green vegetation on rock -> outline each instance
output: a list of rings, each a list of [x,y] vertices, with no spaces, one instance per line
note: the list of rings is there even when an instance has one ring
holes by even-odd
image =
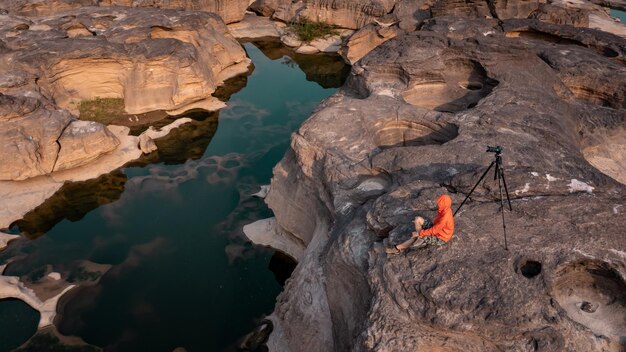
[[[339,34],[335,26],[324,22],[312,21],[305,19],[300,19],[299,21],[291,23],[289,27],[295,32],[302,41],[309,42],[315,39],[324,37],[332,35],[337,35]]]
[[[95,121],[107,125],[116,120],[126,115],[124,108],[124,99],[120,98],[105,98],[97,97],[92,100],[83,100],[78,105],[81,120]]]

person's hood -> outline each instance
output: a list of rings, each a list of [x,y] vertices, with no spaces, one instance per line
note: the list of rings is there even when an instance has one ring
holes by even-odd
[[[438,208],[438,211],[443,211],[446,209],[450,209],[452,204],[451,198],[447,195],[441,195],[436,200]]]

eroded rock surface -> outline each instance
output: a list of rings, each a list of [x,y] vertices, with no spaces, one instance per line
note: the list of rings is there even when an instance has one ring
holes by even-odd
[[[593,150],[614,150],[600,155],[617,165],[623,161],[620,149],[626,118],[622,95],[626,82],[626,40],[604,32],[529,19],[496,20],[444,17],[427,20],[420,30],[388,40],[356,63],[343,90],[326,100],[292,137],[291,147],[275,170],[267,202],[274,212],[278,229],[306,245],[306,250],[278,302],[273,316],[274,330],[267,344],[277,351],[411,351],[556,351],[573,350],[620,351],[624,349],[624,284],[626,276],[626,185],[619,182],[623,174],[619,167],[610,173],[587,162]],[[405,255],[387,256],[382,247],[408,238],[415,215],[434,217],[436,195],[450,193],[455,210],[495,156],[484,147],[497,144],[504,147],[504,169],[514,212],[505,212],[509,251],[504,249],[498,185],[489,174],[456,217],[456,236],[445,246],[411,251]],[[527,4],[507,4],[505,11],[528,14]],[[486,6],[485,16],[495,10]]]
[[[249,0],[145,0],[48,0],[44,1],[36,0],[13,0],[0,4],[0,8],[12,14],[23,16],[47,16],[81,8],[87,6],[100,6],[104,7],[113,6],[121,6],[187,10],[198,11],[204,11],[218,14],[226,23],[236,22],[242,20],[249,4]]]
[[[0,25],[0,40],[3,44],[0,54],[0,140],[0,180],[22,180],[84,165],[117,148],[120,142],[108,128],[96,122],[76,121],[80,101],[98,98],[123,98],[126,112],[136,114],[156,110],[165,110],[177,114],[193,108],[216,110],[225,104],[211,95],[226,79],[247,71],[249,63],[244,51],[218,16],[201,12],[185,12],[171,10],[87,7],[47,17],[29,18],[4,14]],[[144,151],[154,149],[146,146],[147,140],[144,144]]]

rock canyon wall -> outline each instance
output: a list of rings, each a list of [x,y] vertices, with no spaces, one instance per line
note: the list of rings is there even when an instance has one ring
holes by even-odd
[[[626,77],[626,40],[601,31],[543,22],[537,19],[472,19],[446,16],[427,19],[419,30],[390,39],[355,64],[343,90],[326,100],[292,137],[291,148],[276,168],[266,201],[276,215],[276,232],[291,236],[307,248],[277,303],[269,345],[273,351],[575,351],[622,351],[625,345],[626,236],[626,186],[619,182],[624,174],[613,167],[623,161]],[[391,256],[382,249],[409,237],[414,216],[434,217],[436,195],[450,194],[455,210],[494,157],[484,147],[497,144],[504,146],[504,166],[513,212],[505,211],[508,251],[504,246],[499,187],[490,173],[456,217],[455,238],[448,244]],[[602,157],[588,161],[590,147],[605,151]],[[526,5],[508,4],[519,10]]]

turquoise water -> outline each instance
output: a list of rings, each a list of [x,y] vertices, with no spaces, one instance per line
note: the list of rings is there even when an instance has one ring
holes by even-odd
[[[235,351],[237,341],[271,312],[281,287],[268,265],[274,254],[272,250],[252,245],[245,240],[241,229],[244,224],[272,215],[261,200],[250,196],[261,185],[269,183],[273,166],[281,159],[288,146],[290,134],[304,121],[319,102],[333,93],[345,78],[346,68],[338,57],[300,57],[273,43],[249,44],[245,47],[255,66],[247,80],[239,78],[232,89],[244,88],[230,97],[228,107],[216,114],[193,114],[194,122],[181,128],[157,143],[159,151],[121,170],[88,182],[65,186],[64,190],[18,224],[21,229],[30,233],[32,240],[10,247],[0,254],[0,265],[19,255],[8,267],[6,274],[32,278],[36,271],[57,271],[74,280],[90,280],[100,275],[85,262],[112,265],[99,281],[72,291],[62,302],[56,325],[63,334],[79,336],[89,343],[111,351],[170,351],[179,346],[191,351]],[[0,341],[12,333],[0,328]]]
[[[618,10],[612,9],[610,11],[610,15],[614,17],[618,18],[621,20],[622,24],[626,25],[626,12]]]

